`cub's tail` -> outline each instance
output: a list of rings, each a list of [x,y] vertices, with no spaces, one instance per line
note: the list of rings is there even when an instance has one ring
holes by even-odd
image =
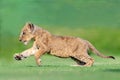
[[[100,53],[89,41],[86,41],[90,50],[97,55],[103,58],[110,58],[115,59],[115,57],[111,56],[106,56]]]

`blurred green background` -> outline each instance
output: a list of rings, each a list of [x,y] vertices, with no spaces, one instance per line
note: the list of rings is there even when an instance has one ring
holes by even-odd
[[[71,36],[75,36],[83,38],[90,41],[92,44],[96,46],[98,50],[106,55],[112,54],[114,56],[119,55],[120,51],[120,0],[0,0],[0,63],[4,68],[3,64],[6,65],[3,61],[11,63],[12,62],[14,62],[13,57],[14,53],[23,51],[24,50],[30,47],[31,47],[32,43],[27,46],[24,46],[23,44],[18,41],[19,34],[21,30],[25,23],[29,21],[46,29],[52,33],[58,35]],[[17,68],[19,66],[16,66],[16,70]],[[102,72],[99,74],[103,74]],[[119,68],[118,71],[120,71]],[[86,73],[86,71],[83,72]],[[3,78],[4,80],[4,75]]]

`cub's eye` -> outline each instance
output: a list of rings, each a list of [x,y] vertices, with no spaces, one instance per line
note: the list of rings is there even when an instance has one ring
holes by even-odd
[[[23,32],[23,36],[24,35],[27,33]]]

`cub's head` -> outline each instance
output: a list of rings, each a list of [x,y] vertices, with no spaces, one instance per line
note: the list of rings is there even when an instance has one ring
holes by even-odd
[[[34,30],[34,25],[31,23],[26,23],[22,30],[21,31],[20,38],[19,36],[19,41],[23,42],[26,46],[27,44],[34,36],[33,34]]]

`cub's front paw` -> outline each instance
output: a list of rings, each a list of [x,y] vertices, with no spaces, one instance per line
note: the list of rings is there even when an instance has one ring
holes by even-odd
[[[24,58],[23,55],[19,54],[15,54],[14,56],[15,60],[22,60]]]
[[[37,59],[36,62],[39,67],[41,64],[41,59]]]

